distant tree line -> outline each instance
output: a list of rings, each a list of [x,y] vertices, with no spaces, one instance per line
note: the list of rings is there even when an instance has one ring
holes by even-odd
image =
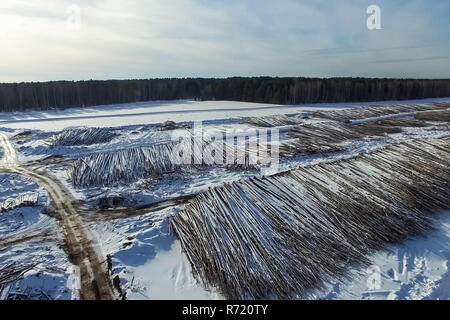
[[[263,77],[247,78],[235,77],[224,79],[188,78],[178,79],[118,80],[61,81],[20,83],[8,83],[0,84],[0,111],[21,111],[31,109],[44,109],[77,107],[157,100],[191,99],[200,100],[227,100],[279,104],[319,103],[328,102],[355,102],[385,100],[398,100],[443,97],[450,97],[450,79],[427,80],[423,79],[381,79],[359,78],[281,78]]]

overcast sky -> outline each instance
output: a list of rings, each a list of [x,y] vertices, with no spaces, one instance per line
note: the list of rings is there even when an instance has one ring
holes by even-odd
[[[308,76],[327,77],[338,76],[450,78],[450,1],[443,0],[230,0],[0,0],[0,82],[60,80],[145,78],[164,77],[217,77],[240,76]],[[371,3],[381,7],[381,30],[368,30],[366,9]]]

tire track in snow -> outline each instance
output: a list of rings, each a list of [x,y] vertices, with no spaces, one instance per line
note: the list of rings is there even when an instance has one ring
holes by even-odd
[[[30,178],[38,183],[47,190],[54,206],[62,228],[69,257],[73,264],[79,267],[81,288],[80,297],[86,300],[110,300],[115,298],[115,296],[109,276],[104,261],[100,258],[89,240],[87,231],[84,226],[83,222],[73,205],[71,200],[56,180],[52,179],[48,176],[31,171],[21,167],[17,160],[16,152],[14,148],[6,135],[0,132],[0,144],[3,148],[4,152],[4,157],[0,162],[0,170],[11,173],[19,174]]]

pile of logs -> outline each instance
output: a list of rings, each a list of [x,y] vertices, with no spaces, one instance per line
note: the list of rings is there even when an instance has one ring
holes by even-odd
[[[344,122],[348,122],[354,120],[371,118],[404,113],[411,113],[423,111],[443,109],[447,109],[450,107],[450,103],[436,103],[432,104],[397,105],[383,106],[359,107],[343,109],[338,109],[330,111],[324,111],[316,112],[312,115],[316,117]]]
[[[361,155],[355,158],[303,168],[263,178],[252,178],[213,188],[197,196],[178,214],[171,220],[171,226],[179,239],[197,277],[205,286],[218,289],[227,299],[264,298],[272,297],[285,298],[301,297],[308,289],[319,287],[328,279],[342,276],[350,265],[357,263],[368,263],[367,254],[383,248],[389,243],[401,242],[409,237],[422,234],[431,228],[433,215],[437,210],[450,208],[450,150],[448,139],[425,139],[391,146],[371,154]]]
[[[89,127],[85,128],[73,128],[65,129],[57,135],[52,136],[49,140],[49,142],[52,147],[61,146],[69,146],[90,145],[110,142],[117,134],[113,129],[109,128],[92,128]]]

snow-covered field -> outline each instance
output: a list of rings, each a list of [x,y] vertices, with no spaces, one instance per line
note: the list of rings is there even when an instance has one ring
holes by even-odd
[[[70,126],[113,127],[131,125],[153,124],[162,123],[169,120],[177,122],[231,119],[242,117],[265,116],[277,114],[291,114],[305,111],[322,110],[360,106],[375,105],[409,104],[435,102],[449,102],[450,98],[441,98],[437,99],[431,99],[404,101],[398,102],[390,101],[359,103],[345,103],[298,105],[275,105],[228,101],[190,101],[185,100],[175,101],[156,101],[82,108],[74,108],[62,110],[42,111],[33,111],[6,113],[0,113],[0,127],[16,129],[30,129],[46,131],[58,131]]]
[[[186,122],[202,120],[205,128],[225,129],[229,127],[250,128],[241,121],[242,117],[300,113],[368,105],[382,105],[417,103],[450,102],[450,98],[413,101],[368,103],[283,106],[221,101],[166,101],[60,110],[0,114],[0,130],[9,134],[15,145],[19,161],[37,170],[44,168],[61,182],[75,200],[84,203],[83,216],[94,245],[104,257],[112,256],[112,277],[119,276],[121,288],[129,299],[223,299],[217,291],[206,289],[193,277],[191,267],[169,225],[169,219],[181,209],[180,205],[153,212],[143,212],[138,215],[113,219],[105,213],[89,212],[103,199],[122,198],[134,206],[142,206],[204,191],[211,187],[248,177],[263,175],[259,170],[231,170],[221,167],[192,168],[157,179],[151,178],[108,186],[74,188],[66,171],[72,160],[95,154],[170,142],[170,132],[158,131],[156,126],[165,121]],[[449,259],[450,255],[450,230],[449,211],[436,215],[436,230],[425,237],[412,239],[371,256],[373,266],[369,269],[356,267],[349,271],[349,280],[331,280],[324,290],[309,292],[307,299],[450,299]],[[60,245],[53,240],[60,233],[55,219],[43,213],[49,202],[44,190],[29,180],[16,175],[0,173],[0,202],[9,197],[15,197],[21,193],[33,191],[39,193],[39,206],[20,208],[0,214],[0,269],[11,262],[25,263],[40,262],[37,267],[27,273],[14,290],[26,292],[40,290],[53,299],[70,299],[79,297],[76,273]],[[325,155],[303,155],[281,160],[279,171],[349,158],[383,148],[388,145],[417,138],[440,137],[449,132],[418,128],[408,128],[403,132],[351,142],[344,151]],[[75,126],[111,127],[118,134],[110,142],[85,146],[49,146],[49,138],[65,128]],[[1,243],[8,238],[37,233],[35,238],[3,247]],[[284,141],[289,139],[281,132],[280,139]]]

